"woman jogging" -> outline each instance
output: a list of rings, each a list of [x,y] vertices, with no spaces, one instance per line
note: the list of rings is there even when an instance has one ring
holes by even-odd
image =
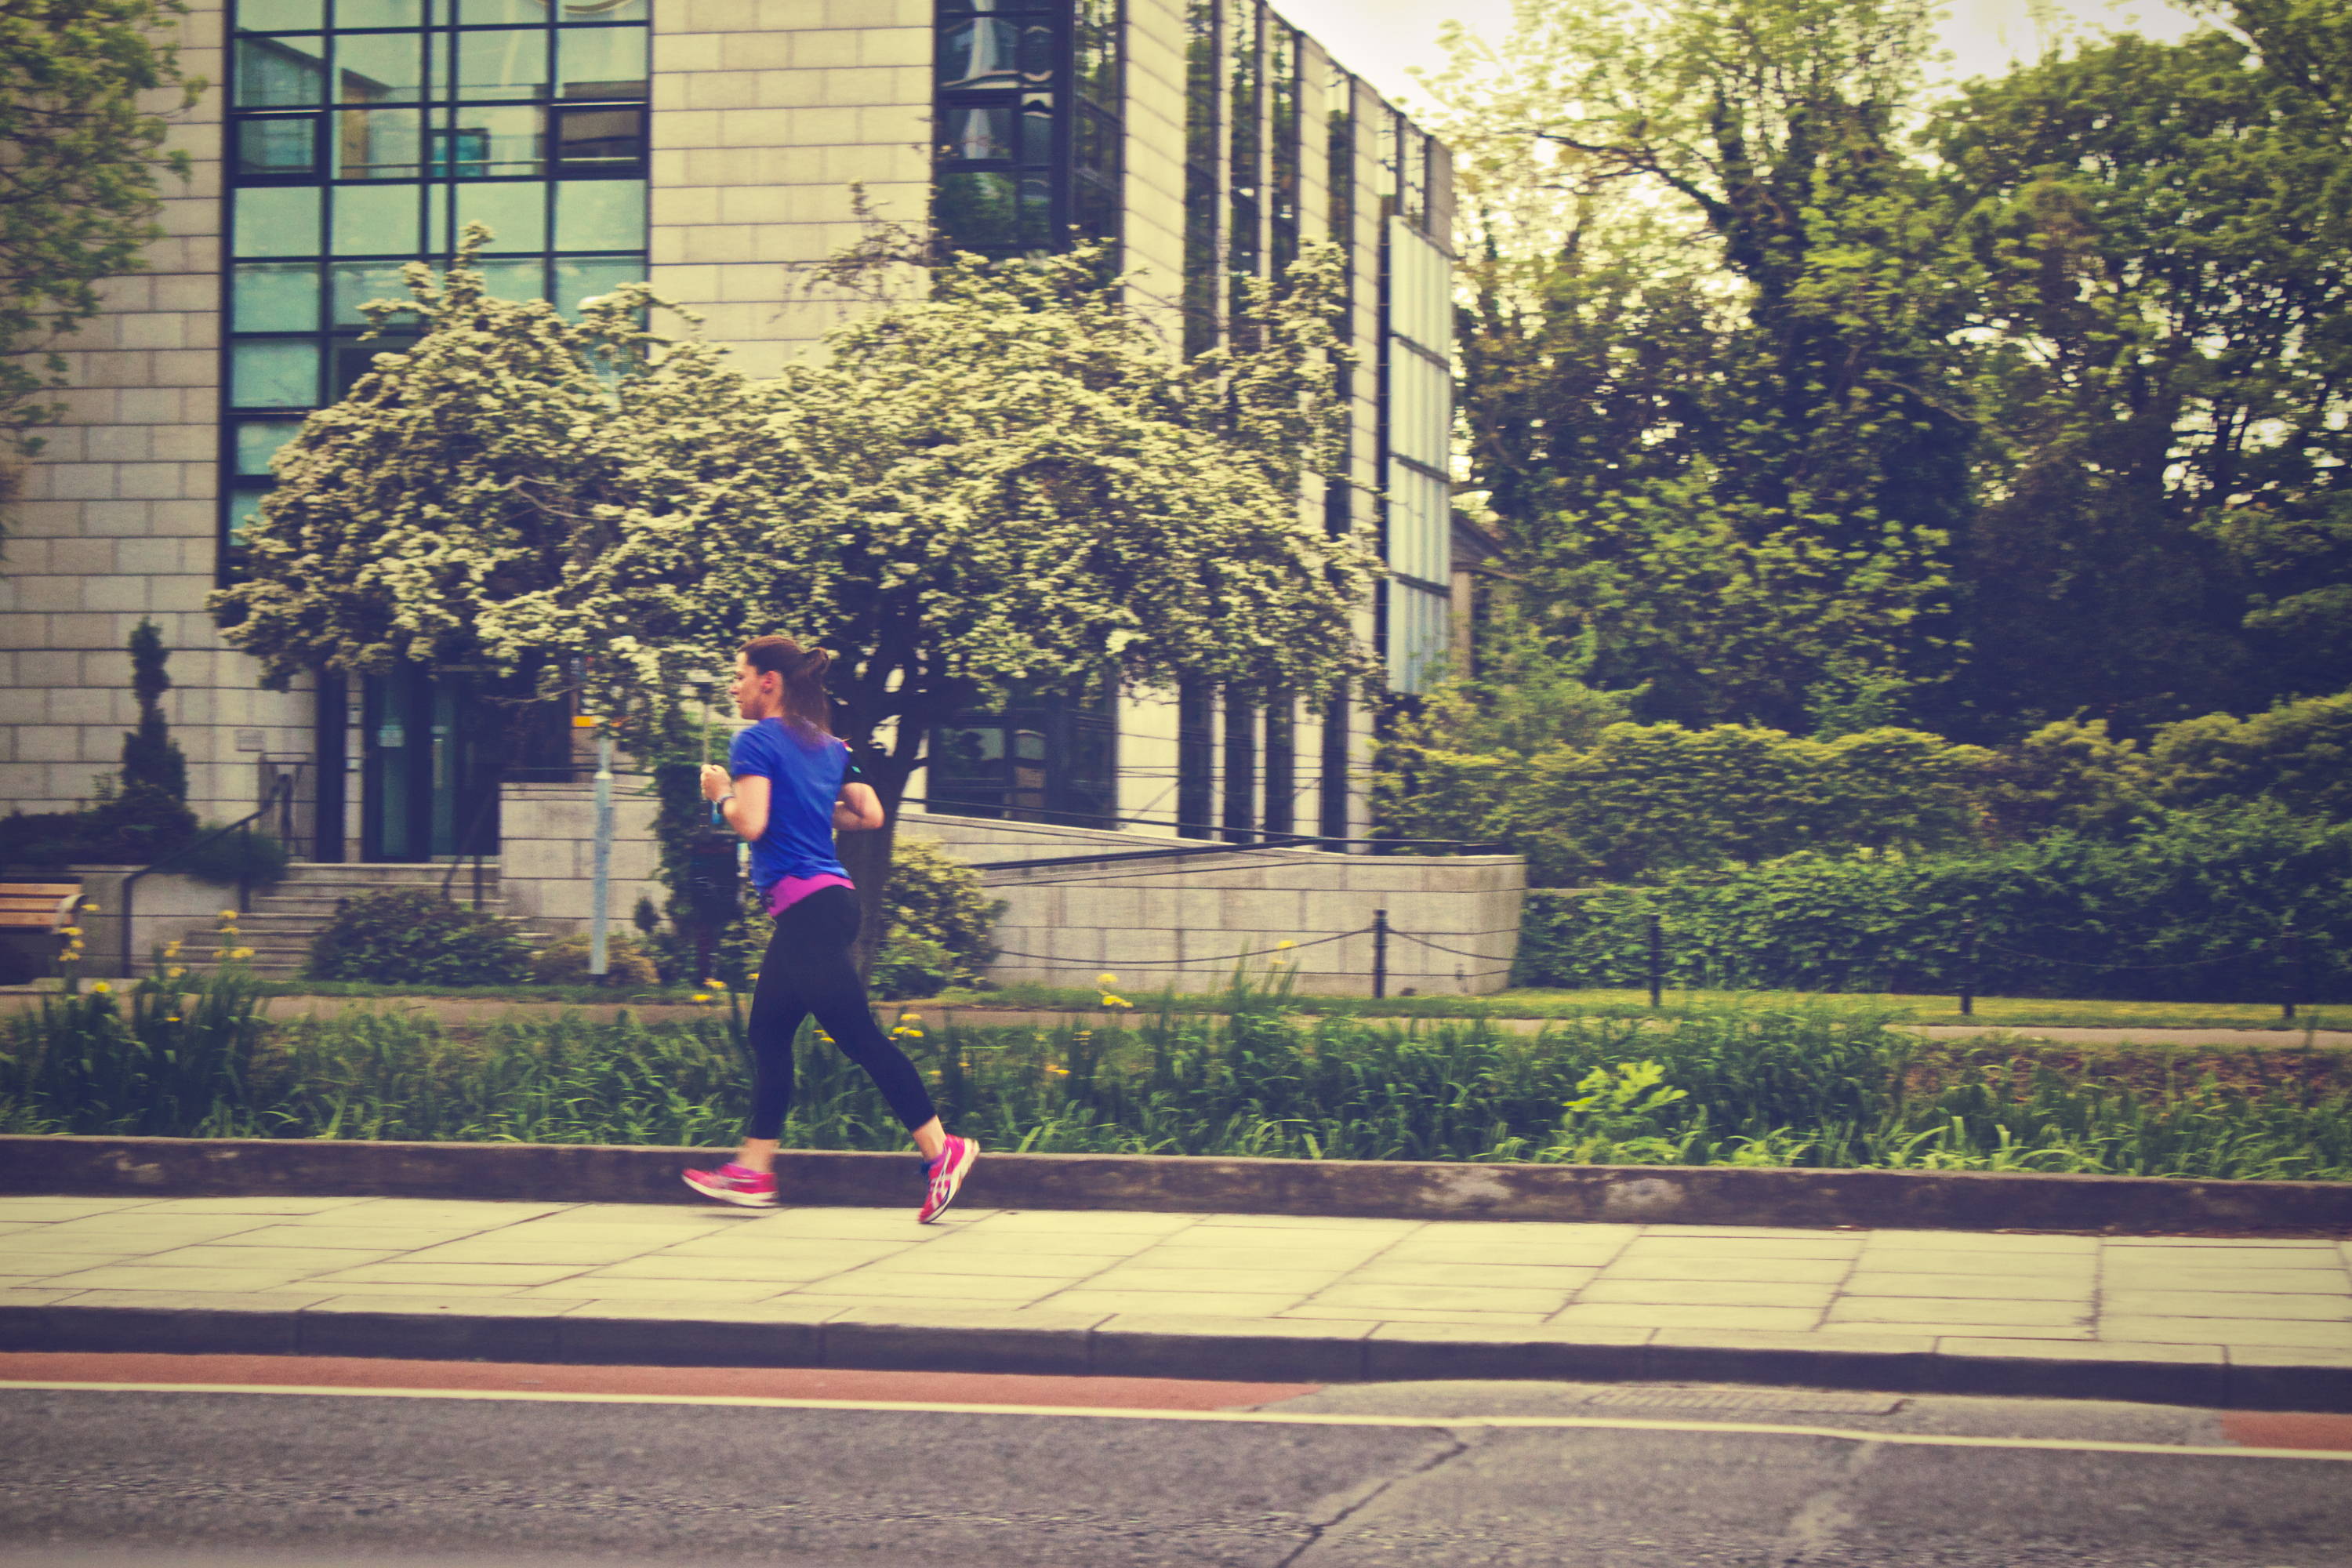
[[[731,692],[741,717],[752,722],[732,741],[728,769],[704,765],[702,789],[738,835],[751,845],[751,877],[776,924],[755,983],[747,1032],[755,1067],[751,1111],[737,1157],[716,1171],[688,1170],[685,1182],[712,1199],[748,1207],[773,1207],[778,1203],[773,1164],[793,1089],[793,1044],[802,1022],[813,1014],[832,1040],[872,1078],[924,1155],[929,1182],[919,1221],[931,1222],[953,1201],[979,1151],[972,1141],[946,1134],[918,1070],[876,1024],[850,951],[860,923],[854,886],[835,852],[833,831],[879,829],[885,817],[871,786],[850,780],[847,748],[830,733],[824,676],[832,656],[781,637],[763,637],[748,643],[738,657]]]

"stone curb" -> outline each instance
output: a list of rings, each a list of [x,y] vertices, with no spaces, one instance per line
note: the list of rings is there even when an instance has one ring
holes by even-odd
[[[1518,1379],[1746,1383],[1917,1394],[2095,1399],[2263,1410],[2352,1412],[2352,1353],[2203,1345],[2124,1344],[1852,1334],[1826,1345],[1817,1334],[1667,1330],[1504,1331],[1443,1324],[1319,1322],[883,1309],[695,1308],[683,1317],[633,1304],[597,1303],[551,1314],[530,1303],[488,1300],[455,1309],[391,1298],[347,1297],[309,1303],[249,1296],[208,1300],[192,1296],[155,1305],[0,1304],[0,1347],[25,1351],[264,1354],[611,1364],[798,1367],[1312,1382]]]
[[[975,1206],[1445,1219],[1970,1230],[2016,1229],[2167,1235],[2283,1233],[2352,1235],[2352,1183],[2245,1182],[2029,1173],[1325,1161],[1060,1154],[991,1154],[980,1161],[964,1195]],[[354,1195],[595,1203],[694,1203],[677,1174],[688,1163],[711,1163],[717,1152],[660,1147],[0,1135],[0,1193],[129,1195]],[[786,1151],[778,1167],[782,1186],[800,1206],[861,1206],[912,1185],[905,1154]]]

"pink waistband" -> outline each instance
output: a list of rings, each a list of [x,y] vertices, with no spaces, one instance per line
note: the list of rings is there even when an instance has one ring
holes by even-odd
[[[782,878],[769,888],[767,898],[768,910],[772,916],[780,916],[791,906],[820,889],[832,887],[854,888],[854,883],[845,876],[830,873],[823,873],[812,876]]]

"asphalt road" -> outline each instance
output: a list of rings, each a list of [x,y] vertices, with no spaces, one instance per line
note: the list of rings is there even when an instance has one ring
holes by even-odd
[[[2231,1442],[2352,1449],[2352,1424],[2339,1417],[2238,1417],[2154,1407],[1955,1399],[1912,1400],[1891,1411],[1735,1410],[1596,1404],[1594,1388],[1511,1384],[1327,1388],[1244,1415],[940,1411],[604,1402],[476,1390],[470,1397],[0,1388],[0,1560],[165,1568],[372,1563],[511,1568],[583,1562],[777,1563],[813,1568],[904,1563],[1213,1568],[2338,1568],[2352,1558],[2352,1464],[2341,1458],[2212,1451]],[[1609,1422],[1600,1426],[1478,1425],[1481,1416]],[[2204,1452],[2109,1451],[2102,1443],[2204,1446]]]

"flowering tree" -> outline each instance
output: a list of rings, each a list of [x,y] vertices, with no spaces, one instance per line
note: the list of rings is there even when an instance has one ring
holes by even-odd
[[[1301,500],[1336,438],[1329,255],[1308,256],[1282,289],[1259,291],[1248,348],[1181,361],[1130,310],[1095,252],[996,265],[961,256],[931,270],[923,297],[888,303],[831,334],[825,357],[766,383],[738,377],[709,344],[657,339],[635,324],[652,300],[641,286],[618,291],[569,323],[549,307],[487,299],[467,254],[444,279],[412,268],[412,302],[425,335],[310,421],[277,461],[278,484],[250,531],[250,578],[215,596],[231,641],[257,654],[278,686],[306,668],[383,671],[400,659],[488,664],[547,696],[579,683],[606,711],[656,721],[685,677],[721,668],[747,637],[782,631],[834,649],[837,731],[860,752],[890,822],[936,723],[1008,691],[1171,684],[1180,674],[1316,699],[1373,668],[1349,626],[1374,565],[1363,540],[1330,534]],[[875,935],[891,829],[845,841]]]

